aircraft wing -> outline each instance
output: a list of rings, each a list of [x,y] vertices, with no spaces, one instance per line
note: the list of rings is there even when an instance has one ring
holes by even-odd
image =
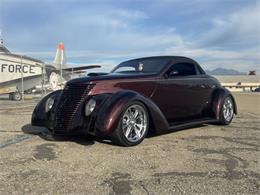
[[[87,66],[83,66],[73,67],[61,69],[64,71],[69,72],[74,72],[86,70],[88,69],[99,68],[102,66],[98,65],[85,65]]]
[[[86,73],[86,70],[77,70],[79,71],[75,71],[71,72],[73,71],[68,72],[68,71],[65,73],[70,74],[79,74]]]

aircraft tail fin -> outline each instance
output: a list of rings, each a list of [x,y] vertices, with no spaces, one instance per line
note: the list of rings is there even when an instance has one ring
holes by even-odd
[[[57,49],[55,57],[53,63],[57,70],[58,68],[59,70],[65,68],[66,68],[66,60],[65,49],[64,44],[62,41],[60,44],[59,42]]]

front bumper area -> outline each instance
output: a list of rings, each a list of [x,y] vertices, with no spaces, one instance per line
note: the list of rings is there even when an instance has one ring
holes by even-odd
[[[92,132],[90,129],[94,126],[93,123],[94,122],[93,117],[85,117],[84,112],[84,108],[85,104],[89,97],[88,95],[91,89],[93,88],[94,84],[87,83],[89,84],[83,84],[71,85],[67,84],[62,91],[56,91],[44,97],[38,104],[35,108],[32,115],[32,119],[31,124],[37,126],[42,126],[46,127],[51,130],[55,134],[73,134],[80,131],[85,133]],[[48,112],[45,111],[45,106],[46,102],[50,97],[54,99],[54,103],[51,110]]]
[[[74,119],[73,124],[70,126],[74,126],[71,128],[64,128],[64,124],[60,123],[58,123],[56,119],[55,112],[46,113],[45,117],[39,116],[35,111],[32,116],[31,125],[36,126],[40,126],[48,128],[51,132],[52,133],[56,135],[61,135],[80,134],[89,134],[96,135],[95,125],[95,121],[93,117],[87,117],[81,116],[80,118]]]

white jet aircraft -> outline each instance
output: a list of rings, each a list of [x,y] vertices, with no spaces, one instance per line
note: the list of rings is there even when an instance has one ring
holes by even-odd
[[[66,57],[63,43],[60,43],[58,46],[55,58],[52,64],[47,64],[40,60],[25,56],[11,53],[4,45],[2,38],[0,41],[0,94],[9,94],[9,99],[16,100],[21,100],[23,92],[27,90],[33,89],[35,86],[39,86],[49,82],[48,86],[53,90],[60,89],[65,82],[70,79],[72,75],[76,74],[80,74],[84,72],[88,69],[97,68],[102,67],[98,65],[89,65],[73,67],[66,64]]]

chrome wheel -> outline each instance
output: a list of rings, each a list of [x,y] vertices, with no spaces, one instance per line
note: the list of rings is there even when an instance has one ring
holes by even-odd
[[[225,120],[229,122],[230,121],[232,120],[234,112],[233,106],[233,102],[232,102],[231,98],[226,98],[224,103],[223,106],[223,116]]]
[[[135,104],[127,108],[127,109],[123,115],[122,125],[123,133],[126,139],[131,142],[136,142],[143,138],[147,130],[147,118],[146,113],[143,107]]]

